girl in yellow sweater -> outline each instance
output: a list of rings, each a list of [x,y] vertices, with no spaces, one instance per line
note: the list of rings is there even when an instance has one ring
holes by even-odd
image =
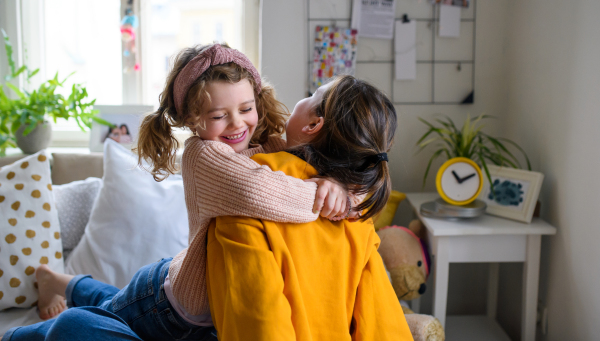
[[[387,157],[396,130],[396,115],[392,103],[378,90],[366,83],[345,75],[318,89],[315,95],[297,104],[287,126],[288,152],[254,155],[254,160],[273,169],[301,179],[317,176],[327,176],[347,185],[352,193],[369,195],[368,199],[355,209],[365,212],[360,222],[352,223],[346,220],[335,222],[320,218],[313,222],[301,224],[282,223],[243,217],[219,217],[210,224],[208,236],[208,278],[211,310],[220,341],[243,340],[412,340],[411,334],[377,250],[380,241],[369,218],[378,213],[384,206],[391,190]]]

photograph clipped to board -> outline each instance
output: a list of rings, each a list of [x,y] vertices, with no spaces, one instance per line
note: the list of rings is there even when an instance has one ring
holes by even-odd
[[[357,51],[357,29],[343,28],[332,26],[317,26],[315,29],[315,38],[313,56],[313,66],[310,91],[313,92],[320,86],[326,83],[327,80],[337,75],[355,75]]]

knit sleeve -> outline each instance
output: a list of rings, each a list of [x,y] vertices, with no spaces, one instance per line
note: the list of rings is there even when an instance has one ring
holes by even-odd
[[[273,172],[269,167],[260,165],[247,156],[238,154],[229,146],[221,142],[203,141],[203,147],[194,162],[193,167],[198,211],[202,216],[211,218],[221,216],[245,216],[279,222],[303,223],[316,220],[319,215],[312,212],[317,188],[316,184],[308,182],[286,175],[282,172]],[[187,147],[197,147],[192,145]]]

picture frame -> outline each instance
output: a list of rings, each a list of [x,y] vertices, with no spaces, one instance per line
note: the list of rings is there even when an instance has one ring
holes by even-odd
[[[486,165],[489,171],[496,195],[492,195],[490,184],[487,177],[484,177],[484,187],[478,198],[487,204],[486,213],[497,216],[523,222],[529,224],[531,222],[540,191],[544,176],[542,173],[506,167],[501,167],[493,165]]]
[[[111,138],[127,148],[130,149],[136,144],[140,124],[143,117],[148,113],[154,111],[154,107],[150,105],[95,105],[94,109],[99,110],[99,117],[116,125],[111,129],[110,127],[93,122],[90,134],[89,149],[93,152],[102,152],[104,143],[107,138]]]

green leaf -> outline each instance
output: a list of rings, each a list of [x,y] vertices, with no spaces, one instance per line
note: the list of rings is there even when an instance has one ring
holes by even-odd
[[[7,75],[5,78],[6,81],[8,81],[12,78],[9,76],[15,74],[15,65],[14,61],[12,57],[13,49],[8,36],[4,30],[5,29],[1,29],[3,37],[4,37],[4,43],[8,62],[10,71],[10,75]]]
[[[440,156],[444,151],[449,155],[448,151],[444,149],[439,149],[441,150],[437,150],[432,156],[429,161],[424,175],[422,187],[424,188],[426,183],[426,181],[432,162]]]
[[[480,162],[481,163],[487,178],[490,185],[491,191],[494,196],[495,196],[494,192],[494,188],[489,170],[481,153],[478,153],[479,158]]]
[[[528,169],[530,171],[532,170],[531,166],[530,161],[525,151],[518,145],[514,142],[508,139],[504,138],[498,138],[499,141],[503,141],[509,143],[519,150],[523,154],[525,158],[527,163]]]
[[[26,136],[38,126],[39,122],[37,121],[30,123],[25,129],[23,132],[23,136]]]
[[[91,116],[92,120],[100,124],[111,127],[115,127],[116,126],[112,123],[105,120],[101,118],[96,116]]]
[[[38,69],[40,68],[36,69],[32,72],[28,74],[28,79],[32,78],[34,76],[38,73],[40,69]]]
[[[10,83],[6,83],[7,86],[11,89],[22,99],[26,99],[26,97],[24,93],[19,90],[16,86]]]

